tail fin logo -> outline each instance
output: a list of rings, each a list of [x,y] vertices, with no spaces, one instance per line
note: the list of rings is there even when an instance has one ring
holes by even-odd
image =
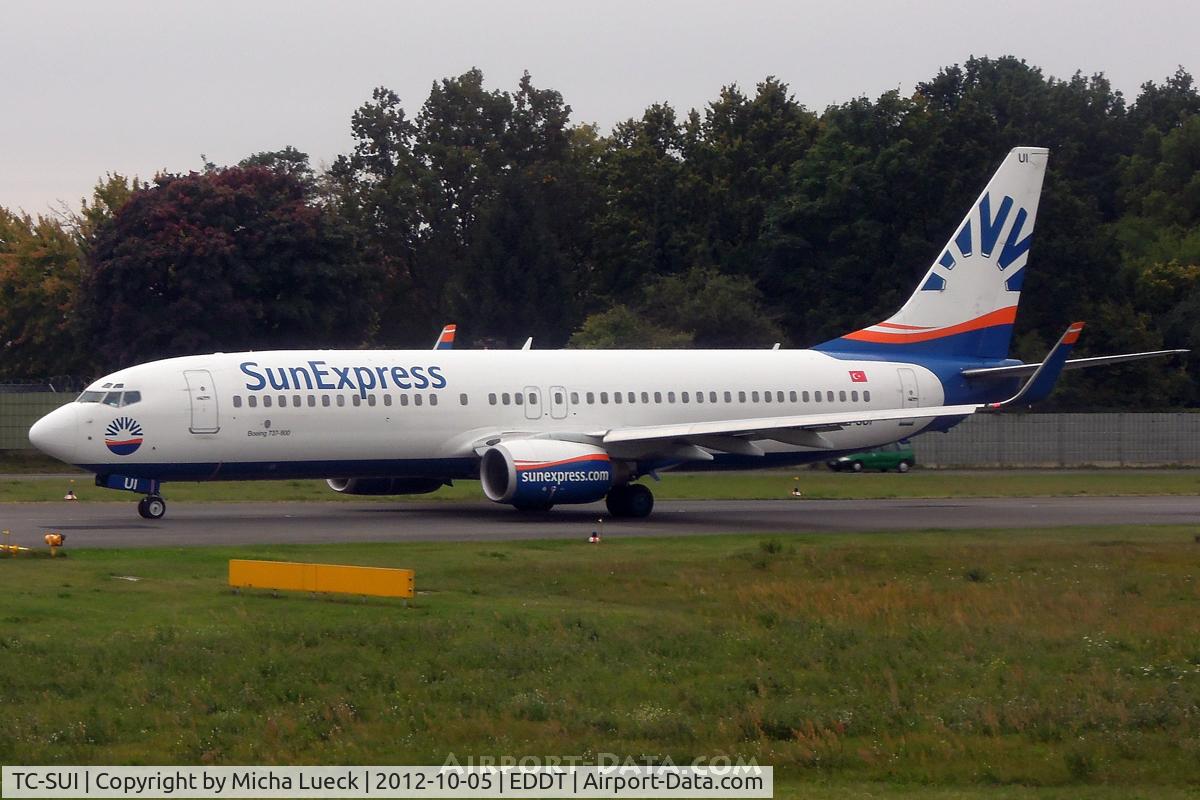
[[[921,289],[925,291],[941,291],[946,288],[949,276],[936,268],[940,267],[948,273],[960,263],[976,256],[990,260],[996,255],[996,249],[1009,218],[1014,217],[995,260],[997,268],[1003,273],[1020,260],[1022,264],[1005,280],[1005,290],[1018,293],[1022,288],[1024,260],[1032,244],[1032,230],[1025,232],[1030,216],[1026,208],[1018,208],[1013,216],[1014,201],[1012,197],[1005,195],[993,213],[991,194],[985,193],[980,200],[977,208],[978,214],[971,214],[936,263],[935,268]]]

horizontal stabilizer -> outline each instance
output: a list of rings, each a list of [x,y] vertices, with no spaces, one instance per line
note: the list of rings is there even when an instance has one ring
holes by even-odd
[[[1068,359],[1063,366],[1064,371],[1128,362],[1188,353],[1188,349],[1165,350],[1074,359]],[[1028,376],[1034,373],[1041,365],[1040,363],[963,370],[961,374],[966,378],[977,379],[997,379]]]

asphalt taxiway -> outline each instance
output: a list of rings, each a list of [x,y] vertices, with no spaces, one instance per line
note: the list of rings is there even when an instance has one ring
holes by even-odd
[[[938,529],[1038,528],[1072,526],[1195,524],[1200,532],[1200,496],[961,499],[718,501],[659,501],[651,517],[639,520],[609,520],[602,504],[560,507],[546,513],[528,514],[487,502],[170,503],[166,517],[155,522],[139,518],[134,503],[19,503],[0,505],[0,526],[13,531],[13,543],[40,545],[43,532],[54,530],[67,534],[69,548],[166,547],[247,544],[419,541],[480,541],[586,537],[598,525],[608,537],[734,534],[771,534]]]

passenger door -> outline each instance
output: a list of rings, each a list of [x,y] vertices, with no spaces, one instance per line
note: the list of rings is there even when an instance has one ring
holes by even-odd
[[[909,368],[899,368],[898,373],[901,386],[901,395],[902,407],[918,407],[920,403],[918,384],[914,371]],[[910,427],[915,424],[913,419],[900,420],[899,425],[903,427]]]
[[[189,394],[191,411],[189,431],[194,434],[213,434],[219,432],[219,413],[216,393],[211,373],[207,370],[185,370],[184,375]]]

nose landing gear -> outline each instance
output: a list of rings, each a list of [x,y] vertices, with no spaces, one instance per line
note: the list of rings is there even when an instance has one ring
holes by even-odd
[[[160,519],[164,516],[166,509],[166,503],[159,493],[160,480],[146,478],[125,476],[116,474],[97,474],[95,482],[97,486],[111,489],[138,493],[144,495],[137,505],[139,515],[143,518],[154,520]]]
[[[164,516],[166,509],[166,505],[165,501],[161,496],[155,495],[149,495],[138,501],[138,513],[142,518],[154,520],[160,519]]]

